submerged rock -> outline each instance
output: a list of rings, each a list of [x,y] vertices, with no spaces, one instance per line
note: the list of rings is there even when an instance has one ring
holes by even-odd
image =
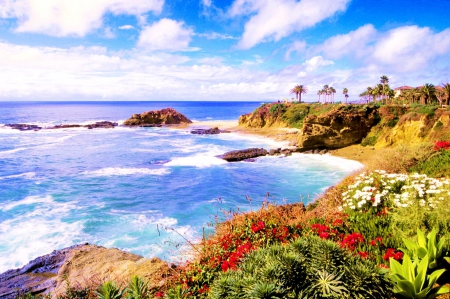
[[[166,109],[158,110],[148,111],[141,114],[133,114],[131,118],[127,119],[123,124],[126,126],[139,126],[158,125],[187,124],[192,123],[192,121],[182,114],[178,112],[172,108],[164,108]]]
[[[204,135],[215,134],[226,133],[230,133],[230,131],[225,130],[221,130],[217,127],[213,127],[215,128],[205,129],[195,129],[191,130],[191,133],[194,134]]]
[[[113,280],[117,282],[128,282],[133,275],[145,278],[149,281],[151,289],[161,287],[165,282],[165,278],[170,269],[166,263],[156,258],[148,259],[138,255],[126,252],[114,248],[108,249],[100,246],[85,244],[61,249],[35,259],[20,269],[10,270],[0,274],[0,299],[15,298],[17,294],[29,292],[34,295],[51,293],[53,298],[58,294],[64,293],[68,282],[72,286],[84,287],[95,286],[107,280]]]
[[[37,125],[23,124],[7,124],[4,126],[8,127],[22,131],[27,131],[32,130],[36,131],[41,129],[43,128]]]
[[[115,122],[105,121],[99,121],[101,122],[97,122],[90,124],[85,125],[75,124],[62,124],[49,127],[41,127],[37,125],[23,124],[6,124],[5,126],[9,127],[13,129],[17,129],[21,131],[25,131],[32,130],[37,131],[43,129],[58,129],[75,128],[79,128],[83,127],[88,129],[101,128],[113,128],[119,125]]]
[[[218,157],[225,160],[229,162],[234,162],[246,160],[258,157],[267,155],[268,151],[262,148],[250,148],[248,149],[238,150],[232,151],[225,153],[222,155],[216,156]]]

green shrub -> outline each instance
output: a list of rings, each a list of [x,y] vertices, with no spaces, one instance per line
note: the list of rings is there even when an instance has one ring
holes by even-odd
[[[283,120],[293,127],[301,127],[303,123],[303,119],[309,114],[309,105],[301,104],[296,104],[287,108],[287,109],[282,116],[282,120]]]
[[[410,172],[416,172],[430,176],[435,177],[450,177],[450,151],[440,151],[430,156],[426,159],[418,162],[418,164],[414,166],[409,169]]]
[[[285,112],[286,110],[286,108],[284,104],[274,104],[270,107],[269,111],[271,115],[275,116],[279,116]]]
[[[435,132],[436,131],[440,130],[441,127],[443,127],[443,123],[439,120],[438,120],[435,125],[434,128]]]
[[[340,248],[336,243],[312,236],[301,238],[286,246],[276,245],[260,249],[250,254],[236,271],[228,271],[220,275],[212,285],[208,298],[319,298],[390,298],[392,291],[392,285],[388,278],[380,272],[379,268],[372,263],[361,259]]]
[[[376,144],[377,140],[378,137],[376,136],[368,136],[364,138],[363,139],[361,143],[362,146],[374,146]]]

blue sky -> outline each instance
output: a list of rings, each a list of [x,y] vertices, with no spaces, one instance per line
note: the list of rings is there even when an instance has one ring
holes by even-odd
[[[288,92],[297,84],[304,84],[309,90],[302,98],[308,101],[317,101],[317,92],[325,84],[335,87],[338,101],[344,87],[349,89],[350,100],[356,100],[361,92],[379,82],[379,76],[389,76],[391,89],[402,85],[418,86],[427,83],[440,84],[450,82],[450,0],[381,0],[375,1],[353,0],[88,0],[0,0],[0,100],[245,100],[268,101],[294,97]]]

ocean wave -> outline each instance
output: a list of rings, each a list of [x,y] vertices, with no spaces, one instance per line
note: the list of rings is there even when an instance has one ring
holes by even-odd
[[[170,172],[166,169],[163,168],[161,169],[135,168],[130,168],[110,167],[106,167],[108,168],[103,168],[98,170],[92,171],[87,171],[82,173],[82,174],[90,176],[116,176],[137,175],[165,175],[169,173]]]
[[[190,156],[174,158],[169,162],[163,165],[166,166],[189,166],[193,167],[202,168],[214,166],[227,164],[228,162],[222,159],[213,156],[209,156],[204,154],[198,154]]]
[[[34,196],[32,197],[27,197],[22,200],[4,205],[0,208],[7,213],[11,209],[24,205],[20,213],[16,213],[14,218],[0,222],[0,238],[3,244],[7,244],[7,246],[0,246],[0,273],[10,269],[21,267],[26,264],[31,260],[39,256],[50,253],[51,251],[72,245],[76,242],[80,242],[83,235],[83,224],[80,220],[70,223],[63,221],[63,218],[67,216],[69,212],[77,208],[74,203],[62,203],[54,201],[51,196],[42,197]]]
[[[16,178],[33,179],[35,177],[36,173],[34,172],[28,172],[19,174],[11,175],[0,177],[0,180],[2,180]]]

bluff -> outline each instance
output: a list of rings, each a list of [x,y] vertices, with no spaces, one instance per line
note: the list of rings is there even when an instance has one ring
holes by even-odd
[[[50,293],[54,296],[64,293],[68,282],[71,286],[82,287],[95,286],[109,280],[114,281],[127,284],[132,276],[136,275],[149,281],[150,287],[157,288],[161,287],[165,282],[164,278],[170,270],[169,266],[164,262],[156,258],[152,259],[146,259],[141,256],[122,251],[114,248],[109,249],[99,246],[87,244],[82,244],[55,251],[49,254],[37,258],[21,268],[6,271],[0,275],[0,299],[15,298],[17,294],[29,292],[34,295]]]
[[[415,106],[411,107],[399,106],[357,105],[332,105],[312,104],[274,103],[263,105],[250,114],[242,115],[239,119],[239,126],[247,128],[270,128],[289,127],[298,129],[297,133],[290,133],[291,144],[297,146],[300,151],[315,149],[336,149],[359,143],[379,148],[405,144],[410,144],[450,139],[450,111],[436,106]]]
[[[146,126],[163,125],[184,124],[188,124],[193,122],[182,114],[172,108],[164,108],[166,109],[148,111],[140,114],[134,114],[122,124],[128,126]]]

